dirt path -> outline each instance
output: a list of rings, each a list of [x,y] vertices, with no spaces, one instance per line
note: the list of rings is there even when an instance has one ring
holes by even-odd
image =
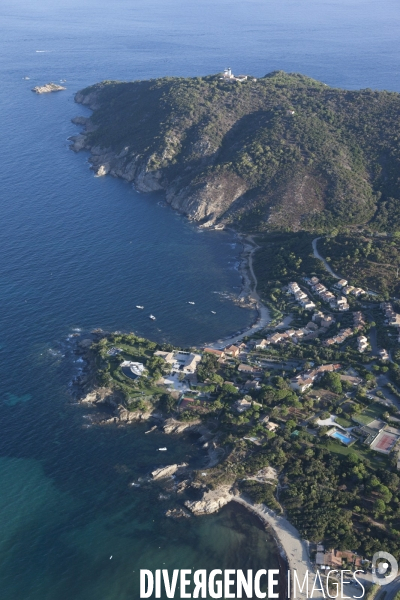
[[[335,273],[327,262],[319,253],[317,249],[317,244],[318,240],[322,239],[320,236],[319,238],[315,238],[312,242],[314,257],[322,261],[323,262],[326,269],[333,277],[337,279],[341,279],[341,277]]]

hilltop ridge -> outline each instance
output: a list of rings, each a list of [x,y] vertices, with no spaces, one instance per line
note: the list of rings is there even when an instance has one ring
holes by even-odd
[[[367,90],[353,91],[334,88],[299,74],[288,74],[278,70],[259,79],[249,78],[244,81],[225,81],[219,75],[191,78],[166,78],[142,81],[124,82],[104,81],[76,93],[76,101],[94,109],[90,119],[79,117],[73,121],[86,127],[85,133],[73,137],[73,150],[90,149],[93,167],[99,175],[110,174],[133,182],[140,192],[164,190],[171,206],[204,226],[230,224],[244,231],[289,230],[329,231],[333,228],[364,225],[391,232],[400,229],[400,214],[396,208],[399,197],[400,143],[399,139],[400,93]]]

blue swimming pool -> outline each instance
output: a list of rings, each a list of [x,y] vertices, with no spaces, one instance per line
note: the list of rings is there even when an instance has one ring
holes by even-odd
[[[348,445],[354,440],[350,437],[346,436],[343,434],[337,431],[336,431],[330,436],[338,440],[341,441],[343,444]]]

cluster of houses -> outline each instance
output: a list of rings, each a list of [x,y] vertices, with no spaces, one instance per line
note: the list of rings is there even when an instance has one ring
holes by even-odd
[[[321,299],[323,301],[329,304],[333,308],[339,311],[345,311],[349,310],[349,306],[347,300],[343,295],[338,297],[334,294],[321,283],[317,277],[312,277],[311,279],[305,278],[306,283],[311,287],[312,291],[318,295]],[[343,280],[339,280],[335,287],[340,290],[342,290],[347,286],[347,281],[342,279]]]
[[[389,302],[383,302],[379,305],[383,311],[385,315],[387,324],[396,328],[398,336],[398,342],[400,342],[400,315],[393,310],[393,305]]]
[[[289,342],[298,343],[301,341],[306,341],[314,339],[320,335],[326,333],[329,326],[333,324],[336,320],[330,315],[325,315],[317,311],[313,316],[312,319],[305,327],[297,329],[291,329],[280,332],[276,332],[267,336],[267,337],[257,341],[255,345],[255,349],[265,349],[268,345]]]
[[[301,290],[297,282],[290,282],[288,285],[288,291],[294,296],[296,301],[304,308],[307,310],[311,310],[315,308],[315,304],[313,303],[305,292]]]
[[[339,364],[331,364],[327,365],[322,365],[314,369],[309,370],[299,374],[294,377],[290,380],[290,385],[293,390],[301,392],[301,393],[312,387],[313,384],[326,372],[333,372],[338,370],[342,366]]]
[[[337,335],[327,339],[323,343],[324,346],[330,346],[334,344],[340,344],[344,342],[347,338],[353,335],[359,331],[366,323],[363,314],[359,311],[353,312],[353,328],[349,327],[340,330]],[[368,339],[364,336],[359,336],[357,340],[358,344],[358,349],[361,353],[367,348],[368,344]]]

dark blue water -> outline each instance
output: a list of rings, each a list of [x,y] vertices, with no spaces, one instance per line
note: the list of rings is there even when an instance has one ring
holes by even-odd
[[[241,282],[235,266],[239,249],[230,233],[201,232],[162,204],[162,197],[136,194],[128,184],[108,178],[94,178],[84,154],[74,155],[68,148],[67,137],[77,132],[69,119],[85,110],[73,103],[73,94],[80,88],[103,79],[126,79],[214,73],[230,65],[234,72],[248,72],[258,76],[275,69],[298,71],[336,86],[400,90],[398,30],[400,14],[398,0],[264,0],[246,1],[118,0],[113,3],[93,0],[29,1],[3,0],[0,6],[0,102],[1,108],[0,195],[0,346],[0,596],[2,600],[125,600],[138,597],[137,576],[138,568],[258,568],[276,565],[276,549],[254,518],[230,506],[216,516],[174,522],[163,515],[178,499],[159,500],[158,487],[133,488],[128,484],[160,462],[156,447],[168,445],[168,462],[185,459],[198,466],[203,459],[192,439],[167,439],[161,434],[144,435],[140,427],[125,429],[87,427],[87,411],[71,404],[67,385],[78,365],[73,363],[66,340],[74,327],[132,330],[153,339],[188,345],[213,340],[248,325],[255,315],[236,307],[219,293],[233,292]],[[31,94],[31,86],[67,78],[67,92],[42,96]],[[146,317],[149,311],[158,316],[155,324]],[[135,304],[144,304],[146,311],[136,311]]]

